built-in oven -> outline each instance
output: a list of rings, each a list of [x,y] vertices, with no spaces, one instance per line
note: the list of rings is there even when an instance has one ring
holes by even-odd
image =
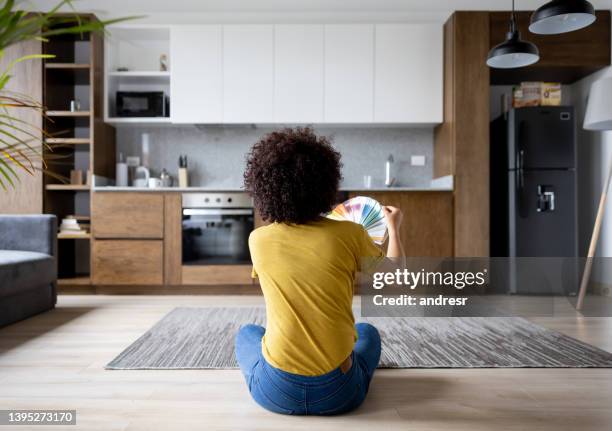
[[[238,265],[251,263],[248,245],[248,236],[254,228],[254,212],[252,200],[246,193],[187,193],[182,195],[182,265]]]

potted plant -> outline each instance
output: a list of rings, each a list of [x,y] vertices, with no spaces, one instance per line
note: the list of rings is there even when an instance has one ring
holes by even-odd
[[[26,94],[20,94],[9,90],[8,85],[12,77],[11,72],[16,63],[38,59],[53,58],[53,55],[41,54],[23,56],[12,61],[0,73],[0,187],[5,190],[9,187],[14,187],[19,179],[18,171],[24,171],[32,175],[37,169],[51,175],[56,175],[46,169],[45,161],[42,157],[42,146],[47,144],[40,140],[41,130],[35,125],[30,124],[15,115],[17,109],[32,109],[44,112],[42,104]],[[0,8],[0,58],[4,55],[6,48],[15,44],[32,40],[38,40],[44,43],[51,37],[66,34],[83,34],[91,32],[103,32],[108,25],[133,18],[121,18],[105,21],[83,20],[75,13],[59,13],[67,7],[74,10],[72,0],[61,0],[48,12],[31,12],[19,9],[19,3],[14,0],[2,0]]]

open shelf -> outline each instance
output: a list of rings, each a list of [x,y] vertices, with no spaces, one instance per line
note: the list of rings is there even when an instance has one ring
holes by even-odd
[[[45,186],[46,190],[53,191],[89,191],[91,186],[87,185],[83,185],[63,184],[48,184]]]
[[[91,238],[91,237],[90,233],[78,234],[58,233],[57,238],[61,240],[62,239],[74,239],[76,240],[81,239],[87,239],[87,240]]]
[[[109,76],[118,77],[165,77],[170,78],[170,71],[112,71],[108,73]]]
[[[52,63],[46,62],[45,64],[45,68],[48,69],[89,69],[91,65],[84,63]]]
[[[92,114],[91,113],[90,111],[64,111],[54,110],[50,110],[45,112],[46,115],[50,117],[88,117]]]
[[[44,141],[48,144],[54,144],[75,145],[86,145],[90,144],[90,139],[86,138],[49,138]]]
[[[56,283],[60,286],[86,286],[91,284],[91,280],[89,276],[83,275],[84,276],[79,276],[64,278],[59,278]]]
[[[161,124],[170,123],[171,121],[170,117],[111,117],[107,119],[107,123],[116,124]]]

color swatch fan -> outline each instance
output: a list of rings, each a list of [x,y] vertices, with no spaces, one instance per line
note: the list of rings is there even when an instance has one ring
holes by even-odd
[[[348,220],[362,225],[375,243],[380,244],[384,243],[387,238],[387,225],[382,206],[375,200],[371,198],[362,196],[358,196],[344,202],[335,207],[326,217],[337,220]]]

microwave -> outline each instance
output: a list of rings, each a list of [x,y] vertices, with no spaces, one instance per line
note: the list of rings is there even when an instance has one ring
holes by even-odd
[[[116,113],[117,117],[169,117],[169,101],[164,92],[158,91],[137,92],[131,91],[118,91],[116,94]]]

